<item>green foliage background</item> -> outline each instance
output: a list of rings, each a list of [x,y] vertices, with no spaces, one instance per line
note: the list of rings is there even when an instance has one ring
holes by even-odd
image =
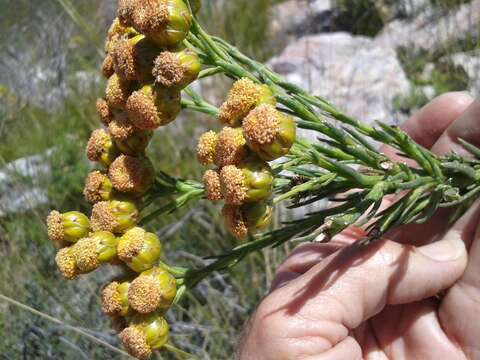
[[[83,181],[91,166],[84,157],[84,147],[91,130],[99,126],[94,107],[96,98],[102,94],[104,82],[99,76],[104,35],[113,15],[114,1],[20,0],[0,0],[0,168],[16,159],[39,154],[43,157],[42,163],[52,169],[47,173],[39,173],[33,180],[11,172],[16,188],[26,191],[34,186],[47,191],[48,204],[23,213],[0,216],[0,295],[8,297],[72,326],[73,330],[0,299],[0,359],[119,359],[125,357],[81,334],[79,329],[118,348],[118,341],[107,319],[100,313],[98,296],[101,286],[116,275],[115,269],[106,268],[71,283],[61,279],[54,264],[55,248],[46,238],[44,220],[50,209],[89,211],[82,197]],[[289,249],[273,249],[249,257],[233,273],[214,276],[200,285],[185,301],[170,312],[174,344],[204,359],[230,359],[244,322],[267,289],[276,267]],[[205,203],[200,203],[171,215],[162,217],[150,226],[163,238],[166,257],[171,264],[201,265],[203,256],[218,253],[233,246],[235,242],[225,231],[219,219],[218,209]],[[280,49],[273,48],[268,30],[271,5],[279,1],[271,0],[204,1],[201,18],[209,31],[226,38],[248,54],[261,60],[267,59]],[[202,116],[186,113],[176,123],[157,132],[148,153],[157,168],[175,176],[199,179],[203,170],[192,160],[196,139],[201,132],[216,125]],[[431,59],[432,54],[411,54],[405,51],[400,56],[410,79],[416,84],[432,84],[438,93],[465,86],[465,80],[455,69],[447,67],[434,73],[431,79],[419,79],[425,63]],[[345,9],[345,19],[350,19],[353,33],[370,35],[377,32],[384,20],[371,0],[338,0]],[[406,113],[428,101],[422,96],[412,92],[411,98],[398,99],[398,107]],[[211,94],[224,94],[227,85],[220,80],[204,85]],[[456,6],[459,1],[438,0],[439,6]],[[175,358],[173,354],[163,353],[158,358]],[[48,78],[40,85],[36,84],[39,78]]]

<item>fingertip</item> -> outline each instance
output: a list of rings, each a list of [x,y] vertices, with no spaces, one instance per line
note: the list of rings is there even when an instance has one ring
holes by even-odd
[[[416,114],[411,117],[402,127],[416,142],[427,148],[431,148],[447,128],[469,107],[474,100],[472,96],[465,92],[448,92],[437,97],[426,105]]]

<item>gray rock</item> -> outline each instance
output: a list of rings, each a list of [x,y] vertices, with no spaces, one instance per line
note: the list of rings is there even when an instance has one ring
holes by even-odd
[[[379,120],[391,123],[398,123],[399,119],[393,108],[392,102],[396,94],[404,94],[409,91],[410,85],[393,49],[379,45],[371,39],[361,36],[353,36],[347,33],[331,33],[304,37],[289,45],[281,54],[270,61],[269,65],[289,81],[306,89],[315,94],[323,97],[348,114],[369,123]]]
[[[22,158],[8,164],[0,170],[0,217],[10,213],[15,213],[22,212],[33,209],[40,205],[48,203],[47,191],[40,187],[35,183],[35,179],[43,175],[49,174],[51,170],[45,159],[52,154],[53,150],[48,150],[43,154]]]
[[[447,47],[463,39],[470,38],[477,38],[480,34],[480,28],[478,25],[480,22],[480,0],[474,0],[469,3],[463,5],[453,10],[448,11],[431,8],[427,11],[423,12],[418,16],[411,20],[397,20],[393,21],[386,26],[376,38],[376,42],[382,46],[390,46],[396,48],[401,47],[405,47],[433,52]]]
[[[288,0],[273,7],[271,11],[272,16],[271,29],[274,36],[282,37],[286,34],[294,37],[309,33],[317,33],[326,30],[331,27],[333,6],[333,0]]]
[[[468,76],[470,81],[469,88],[468,90],[476,97],[480,97],[480,50],[470,52],[466,53],[457,53],[450,56],[450,60],[457,66],[460,66],[464,69]]]

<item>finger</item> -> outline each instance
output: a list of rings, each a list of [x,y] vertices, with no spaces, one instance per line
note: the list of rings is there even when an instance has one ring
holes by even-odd
[[[405,132],[411,136],[414,141],[423,146],[429,149],[434,145],[443,133],[467,108],[472,103],[473,99],[470,95],[463,92],[451,92],[442,95],[436,98],[423,107],[420,111],[407,120],[401,127]],[[397,150],[385,145],[380,150],[393,160],[400,161],[406,160],[396,154]]]
[[[368,322],[370,329],[366,333],[375,339],[373,346],[370,346],[371,350],[365,347],[363,343],[359,341],[364,351],[364,355],[368,360],[367,351],[377,353],[380,347],[386,359],[463,359],[462,353],[452,341],[448,338],[439,322],[437,313],[438,303],[436,299],[431,298],[418,302],[402,305],[387,306],[383,311]],[[395,324],[395,326],[386,326],[386,324]],[[359,334],[356,329],[355,335]]]
[[[272,282],[270,292],[280,287],[285,285],[292,280],[305,273],[322,260],[335,252],[339,249],[343,247],[351,244],[360,238],[365,235],[359,228],[349,227],[343,232],[328,243],[309,243],[300,245],[294,249],[290,255],[286,259],[278,268]]]
[[[437,154],[442,155],[450,151],[454,151],[463,156],[469,155],[459,144],[458,139],[461,138],[475,145],[480,145],[480,102],[472,100],[466,110],[453,122],[449,126],[432,147],[432,151]],[[426,223],[422,225],[410,224],[404,227],[400,231],[396,231],[394,235],[390,235],[392,240],[404,243],[409,243],[417,245],[433,242],[446,231],[450,225],[449,220],[451,213],[451,209],[441,209]],[[468,104],[467,99],[464,99],[463,104]]]
[[[441,304],[439,311],[439,318],[447,334],[459,344],[464,350],[468,358],[480,358],[480,345],[478,341],[480,337],[480,323],[475,320],[480,312],[480,226],[478,220],[480,216],[480,202],[477,202],[455,225],[452,229],[446,236],[461,238],[470,248],[468,262],[466,270],[460,280],[448,291]]]
[[[437,141],[432,148],[435,153],[441,155],[453,151],[461,155],[468,155],[468,152],[458,143],[460,138],[477,146],[480,145],[480,101],[473,101],[460,117],[451,124]]]

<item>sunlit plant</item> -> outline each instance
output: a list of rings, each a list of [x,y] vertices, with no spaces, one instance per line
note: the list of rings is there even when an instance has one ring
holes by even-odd
[[[56,259],[61,275],[70,280],[108,264],[125,267],[125,277],[105,285],[101,295],[103,312],[114,319],[120,338],[128,352],[139,359],[148,359],[153,351],[162,347],[178,352],[169,342],[169,328],[164,316],[167,311],[203,279],[213,272],[229,269],[253,252],[288,242],[326,242],[349,226],[365,227],[365,237],[358,241],[365,244],[375,241],[388,231],[405,224],[426,222],[439,208],[455,208],[451,220],[458,218],[480,194],[480,149],[459,140],[473,156],[467,159],[452,153],[439,157],[416,143],[398,128],[379,123],[374,128],[346,115],[325,100],[288,83],[264,65],[246,56],[224,40],[207,34],[193,15],[200,9],[200,1],[164,0],[118,0],[118,15],[108,33],[102,72],[108,80],[104,99],[97,100],[97,111],[103,126],[92,133],[86,149],[87,158],[99,166],[86,177],[84,194],[92,209],[90,218],[76,210],[63,213],[52,211],[47,219],[49,237],[59,248]],[[238,246],[223,254],[212,254],[210,264],[202,268],[187,268],[170,264],[162,255],[162,239],[144,228],[156,218],[198,200],[222,203],[221,214],[229,231],[240,241]],[[208,131],[199,138],[197,149],[198,162],[206,167],[203,179],[177,179],[153,167],[145,152],[153,134],[176,119],[182,108],[206,114],[225,126],[220,132]],[[223,75],[235,80],[223,103],[218,107],[208,103],[188,85],[214,75]],[[332,200],[332,206],[315,210],[299,218],[284,223],[279,228],[271,229],[272,215],[277,205],[283,202],[290,208],[302,208],[326,199]],[[380,143],[394,147],[409,163],[395,163],[375,148]],[[297,127],[318,133],[318,140],[310,141],[297,136]],[[381,207],[383,198],[396,194],[398,199],[386,208]]]

